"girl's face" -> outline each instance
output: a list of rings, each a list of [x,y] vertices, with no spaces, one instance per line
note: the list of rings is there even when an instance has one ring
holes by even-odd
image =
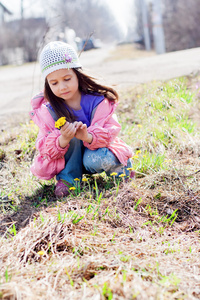
[[[73,102],[77,102],[80,98],[81,92],[80,94],[79,87],[78,89],[79,85],[78,79],[73,69],[61,69],[53,72],[48,75],[47,76],[47,80],[50,87],[52,91],[56,96],[61,98],[64,99],[67,104],[69,104]]]

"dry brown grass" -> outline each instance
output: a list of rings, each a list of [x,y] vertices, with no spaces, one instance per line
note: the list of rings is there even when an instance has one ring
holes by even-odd
[[[152,51],[146,51],[145,49],[141,49],[140,47],[135,44],[131,43],[132,44],[124,44],[116,46],[116,48],[110,53],[109,60],[114,60],[131,59],[139,59],[141,58],[154,56],[156,55],[155,51],[151,50]]]
[[[137,212],[133,208],[135,203],[134,198],[137,194],[131,186],[126,186],[126,198],[123,191],[117,196],[115,204],[109,198],[111,210],[116,207],[121,220],[119,222],[108,216],[103,221],[101,215],[94,219],[92,213],[87,214],[80,222],[74,225],[70,217],[65,219],[63,223],[58,221],[58,210],[63,214],[73,209],[81,216],[85,214],[86,202],[80,199],[69,200],[66,204],[58,201],[56,206],[43,209],[32,216],[32,220],[12,238],[6,239],[2,237],[1,242],[1,255],[2,275],[7,269],[8,275],[8,282],[2,283],[0,288],[3,294],[3,299],[56,299],[66,299],[66,295],[71,299],[109,299],[109,291],[112,291],[113,299],[130,299],[134,297],[140,299],[197,299],[199,294],[199,234],[185,229],[183,224],[176,224],[173,228],[169,226],[160,234],[158,226],[143,226],[144,222],[154,218],[149,217],[141,205]],[[99,212],[103,212],[107,205],[103,200]],[[39,255],[38,251],[43,251],[44,255]],[[129,229],[130,223],[132,228],[131,233]],[[104,288],[107,283],[107,290]]]

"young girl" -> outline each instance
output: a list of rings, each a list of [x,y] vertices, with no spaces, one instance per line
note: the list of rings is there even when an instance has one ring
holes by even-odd
[[[114,89],[97,83],[93,78],[83,73],[77,54],[73,48],[68,44],[58,41],[47,43],[40,55],[40,61],[41,71],[45,80],[44,92],[34,97],[31,102],[32,108],[30,115],[32,119],[40,128],[36,143],[36,147],[39,152],[34,161],[31,170],[34,175],[42,179],[48,180],[52,178],[56,175],[57,182],[55,190],[55,196],[60,197],[69,195],[69,189],[74,183],[75,178],[81,179],[83,173],[91,174],[104,172],[108,175],[115,172],[119,175],[125,172],[126,175],[134,176],[127,168],[131,168],[131,164],[130,157],[133,155],[131,149],[120,139],[117,136],[121,128],[114,115],[118,99],[118,94]]]

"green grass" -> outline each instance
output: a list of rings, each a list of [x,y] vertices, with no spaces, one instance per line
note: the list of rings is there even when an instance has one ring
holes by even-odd
[[[156,82],[154,85],[144,86],[143,95],[139,94],[135,95],[128,94],[133,101],[132,107],[135,107],[133,112],[130,108],[131,113],[127,112],[122,113],[120,118],[122,123],[123,138],[132,146],[135,151],[134,160],[134,167],[138,174],[148,174],[162,170],[167,170],[168,166],[165,161],[168,160],[168,152],[173,151],[174,155],[178,152],[190,147],[190,143],[186,143],[188,139],[195,138],[197,134],[197,125],[195,124],[195,120],[189,117],[189,113],[196,104],[196,93],[187,88],[187,79],[185,78],[170,80],[169,82],[160,84]],[[129,99],[128,105],[131,106]]]

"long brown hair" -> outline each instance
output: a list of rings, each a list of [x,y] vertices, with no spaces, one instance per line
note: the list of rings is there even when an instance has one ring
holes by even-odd
[[[79,90],[84,93],[89,94],[95,94],[102,95],[110,101],[118,102],[118,93],[112,88],[108,86],[102,85],[97,83],[94,78],[86,74],[79,68],[72,68],[75,73],[78,79],[79,85]],[[47,100],[48,100],[55,112],[58,118],[65,116],[67,120],[67,121],[72,122],[76,119],[72,112],[70,108],[66,106],[65,100],[61,98],[56,96],[52,91],[48,83],[47,79],[45,79],[44,95]]]

